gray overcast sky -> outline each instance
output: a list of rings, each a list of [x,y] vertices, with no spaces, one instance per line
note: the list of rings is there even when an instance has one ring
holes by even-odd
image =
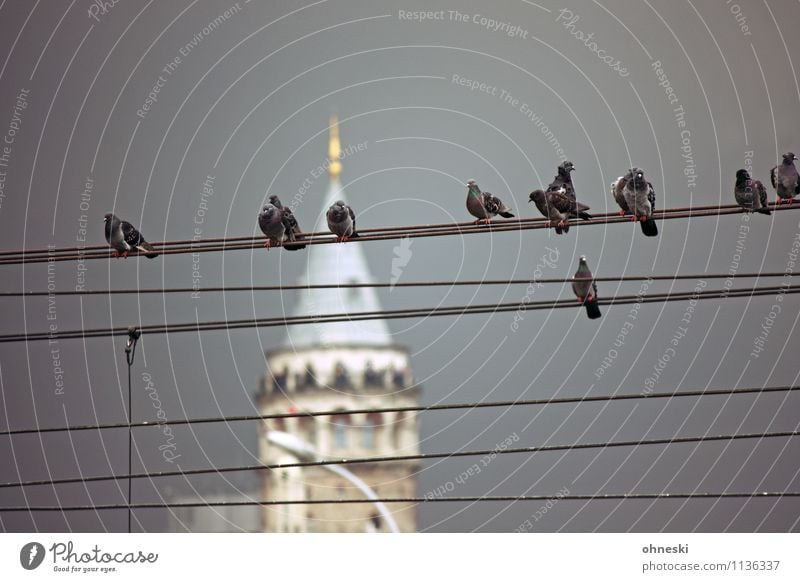
[[[795,2],[584,1],[407,3],[336,0],[316,2],[120,2],[101,14],[90,1],[31,3],[11,0],[0,7],[0,134],[12,137],[0,201],[0,248],[75,245],[85,228],[88,244],[103,243],[102,216],[111,210],[138,225],[151,240],[191,238],[199,218],[202,237],[256,233],[256,212],[268,190],[289,200],[305,189],[295,215],[307,229],[321,224],[327,177],[313,176],[326,155],[328,115],[339,113],[343,146],[365,144],[344,161],[343,184],[363,226],[466,220],[464,182],[474,178],[524,217],[536,213],[526,195],[549,182],[563,157],[574,160],[577,195],[597,213],[616,210],[607,185],[633,164],[642,167],[657,191],[659,208],[731,202],[735,170],[749,166],[763,182],[782,151],[800,149],[799,90],[793,57],[800,54],[800,6]],[[513,313],[389,322],[395,341],[409,347],[425,403],[543,397],[684,388],[785,385],[797,383],[795,348],[798,298],[733,300],[644,305],[633,321],[628,306],[603,308],[603,319],[590,322],[581,309],[526,313],[515,331]],[[800,213],[784,212],[743,220],[740,215],[659,222],[660,237],[646,240],[635,225],[580,227],[561,237],[541,231],[414,240],[401,280],[530,277],[539,266],[544,276],[569,276],[584,253],[597,275],[784,271],[799,227]],[[800,446],[794,438],[507,456],[453,490],[453,495],[617,492],[799,490]],[[423,452],[490,447],[515,434],[523,445],[796,429],[799,396],[780,394],[427,414],[422,417]],[[125,365],[122,339],[0,345],[0,426],[15,428],[124,420]],[[265,350],[278,345],[285,331],[272,329],[145,337],[134,370],[134,418],[152,417],[142,374],[149,374],[168,417],[252,413]],[[800,501],[754,500],[559,502],[532,524],[532,531],[783,531],[799,529]],[[204,285],[293,282],[305,271],[305,253],[236,252],[121,261],[58,264],[51,277],[58,289],[70,289],[84,276],[87,288],[190,285],[196,267]],[[253,296],[58,298],[53,311],[59,329],[278,315],[293,309],[291,294]],[[2,481],[127,471],[127,435],[111,432],[0,438]],[[256,462],[256,433],[252,423],[175,429],[183,468]],[[445,504],[419,507],[420,530],[429,531],[512,531],[539,509],[539,504]],[[379,290],[383,308],[523,300],[525,288]],[[124,512],[0,515],[3,530],[123,530]],[[192,495],[255,490],[256,475],[136,483],[134,501],[156,500],[161,495]],[[108,484],[0,491],[0,505],[121,501],[120,489]],[[48,301],[2,299],[3,332],[48,329]],[[419,475],[419,496],[451,481],[475,459],[428,462]],[[47,266],[3,267],[2,290],[47,288]],[[363,245],[375,279],[389,280],[395,241]],[[167,470],[156,435],[141,435],[136,469]],[[138,512],[137,527],[156,532],[167,526],[164,512]],[[641,284],[605,284],[599,294],[636,293]],[[568,288],[536,288],[533,299],[571,296]],[[55,394],[54,355],[63,371],[63,394]],[[437,10],[431,20],[414,20],[407,12]],[[761,327],[778,302],[782,311],[772,325]],[[613,343],[630,321],[634,322],[621,347]],[[600,375],[597,370],[613,348],[613,364]],[[750,355],[758,337],[766,337],[763,353]],[[210,176],[215,193],[202,195]],[[692,291],[696,281],[673,286]]]

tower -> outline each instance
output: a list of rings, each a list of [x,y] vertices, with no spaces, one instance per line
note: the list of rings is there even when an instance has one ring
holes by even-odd
[[[351,415],[350,410],[413,406],[418,405],[419,388],[413,384],[407,348],[393,344],[385,319],[290,326],[281,346],[266,353],[267,369],[260,386],[259,407],[263,415],[301,411],[337,411],[333,416],[292,418],[264,421],[259,437],[260,457],[264,464],[289,463],[298,461],[291,453],[266,441],[267,430],[287,432],[312,445],[321,457],[346,458],[417,454],[419,450],[417,414],[387,412]],[[344,532],[387,531],[387,524],[372,503],[354,504],[307,504],[264,506],[262,517],[264,532]],[[263,471],[262,494],[267,500],[364,498],[364,494],[347,480],[323,466]],[[360,242],[308,246],[307,271],[300,284],[344,284],[373,282]],[[374,288],[302,289],[293,316],[381,310],[377,294]],[[351,464],[346,467],[381,497],[413,497],[416,493],[417,461]],[[329,187],[322,209],[323,213],[337,199],[346,199],[340,180],[342,154],[336,117],[330,118],[328,163]],[[414,505],[393,504],[387,507],[401,532],[416,531],[416,509]]]

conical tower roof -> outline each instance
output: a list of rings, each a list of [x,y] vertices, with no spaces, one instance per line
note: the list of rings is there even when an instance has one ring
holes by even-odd
[[[366,321],[352,321],[290,326],[283,346],[292,349],[341,345],[384,346],[392,344],[387,322],[381,319]],[[357,242],[308,246],[308,265],[306,274],[300,278],[300,284],[341,284],[373,282],[363,251],[362,244]],[[297,305],[293,314],[299,316],[335,313],[354,313],[364,311],[376,311],[382,309],[374,288],[357,288],[353,289],[313,289],[300,291]],[[323,213],[338,199],[347,200],[339,177],[341,170],[341,148],[339,139],[337,118],[333,116],[330,123],[329,164],[328,168],[330,183],[322,208]]]

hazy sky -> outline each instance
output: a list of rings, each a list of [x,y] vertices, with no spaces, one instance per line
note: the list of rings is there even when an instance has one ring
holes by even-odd
[[[338,0],[311,2],[122,1],[104,11],[88,0],[70,3],[7,1],[0,7],[0,134],[12,140],[0,171],[0,248],[13,249],[103,242],[102,215],[112,210],[157,240],[254,234],[258,208],[267,192],[301,200],[295,214],[306,229],[321,228],[327,177],[316,172],[326,156],[328,116],[339,113],[343,147],[364,145],[343,161],[342,181],[363,227],[467,220],[464,182],[473,178],[524,216],[536,214],[527,193],[549,183],[563,158],[574,161],[577,196],[599,213],[616,210],[607,185],[633,164],[644,168],[662,207],[731,203],[735,170],[748,166],[763,182],[782,151],[800,151],[799,88],[792,55],[800,55],[800,5],[791,1],[632,1],[403,3]],[[800,300],[788,295],[775,322],[763,327],[777,297],[643,305],[633,320],[629,306],[603,307],[603,319],[590,322],[579,309],[529,312],[515,326],[513,313],[388,322],[396,343],[408,346],[424,404],[657,390],[791,385],[799,376],[793,344]],[[800,224],[800,212],[743,218],[739,215],[659,222],[660,236],[646,239],[634,224],[574,228],[566,237],[542,230],[413,240],[401,280],[502,278],[571,276],[582,253],[601,275],[785,271]],[[498,457],[478,475],[455,487],[452,495],[799,490],[799,441],[785,438]],[[423,452],[492,447],[515,434],[520,446],[797,429],[798,395],[776,394],[423,414]],[[512,531],[530,518],[532,531],[798,531],[800,500],[558,501],[542,515],[539,503],[426,504],[418,509],[422,531]],[[124,421],[127,382],[122,338],[0,345],[0,426],[7,428]],[[156,418],[145,387],[149,378],[168,418],[253,413],[266,350],[277,346],[286,332],[272,329],[144,337],[133,372],[135,420]],[[1,299],[3,331],[66,329],[278,315],[292,311],[291,293],[217,296],[59,297],[53,306],[45,299]],[[307,254],[257,250],[104,262],[61,263],[48,275],[57,288],[190,286],[196,270],[203,285],[294,282],[305,270]],[[124,430],[0,438],[1,481],[127,472],[127,437]],[[174,440],[182,469],[258,462],[255,423],[177,428]],[[526,287],[379,290],[383,308],[523,301]],[[104,484],[0,490],[0,506],[122,502],[125,489]],[[3,530],[123,530],[125,512],[57,514],[2,513]],[[255,489],[258,475],[135,483],[134,501]],[[476,459],[425,462],[417,480],[419,496],[452,481]],[[4,268],[0,290],[47,289],[47,264]],[[174,470],[161,454],[163,434],[141,431],[134,470]],[[363,245],[375,279],[390,279],[396,240]],[[166,512],[141,511],[135,528],[156,531],[166,527]],[[600,285],[600,296],[638,292],[641,283]],[[571,297],[568,287],[547,286],[527,298]],[[670,283],[654,283],[647,292],[667,291]],[[692,291],[698,282],[686,281],[673,287]],[[757,339],[764,338],[764,352],[752,354]],[[597,371],[612,349],[611,367]]]

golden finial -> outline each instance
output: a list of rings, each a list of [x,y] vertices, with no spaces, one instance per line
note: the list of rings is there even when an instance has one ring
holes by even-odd
[[[336,115],[331,115],[329,129],[329,175],[331,179],[337,179],[341,173],[342,165],[340,160],[341,150],[338,127],[338,119]]]

